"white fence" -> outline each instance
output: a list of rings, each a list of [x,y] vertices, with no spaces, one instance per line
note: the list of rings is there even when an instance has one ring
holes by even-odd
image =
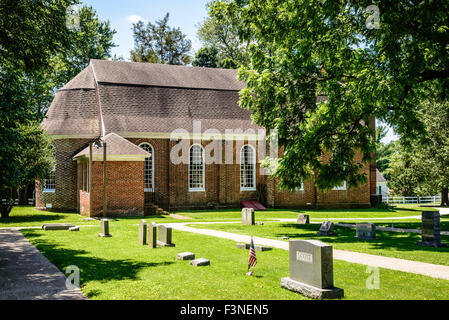
[[[35,199],[29,198],[28,201],[28,205],[34,205]],[[14,205],[18,205],[19,199],[15,199],[15,201]],[[2,202],[4,202],[7,200],[5,199],[1,199]]]
[[[441,202],[441,198],[440,194],[435,196],[430,196],[416,197],[418,196],[410,197],[397,196],[393,197],[383,196],[382,198],[382,202],[389,204],[416,204],[420,203],[425,204],[438,204]]]

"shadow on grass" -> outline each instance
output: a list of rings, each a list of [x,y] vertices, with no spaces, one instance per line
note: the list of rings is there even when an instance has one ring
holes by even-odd
[[[51,221],[65,220],[67,217],[66,215],[50,214],[36,214],[24,215],[14,216],[13,213],[10,217],[6,218],[0,218],[0,224],[4,224],[21,223],[29,223],[33,222],[39,223]]]
[[[333,236],[322,236],[316,234],[319,229],[319,225],[302,225],[285,223],[280,225],[281,228],[287,228],[292,230],[275,234],[276,237],[280,237],[285,236],[291,238],[312,239],[331,244],[358,244],[369,243],[371,249],[385,250],[394,249],[399,251],[444,252],[449,253],[449,247],[438,248],[421,246],[417,245],[417,242],[421,240],[421,235],[416,233],[398,233],[379,231],[376,232],[377,239],[373,240],[362,240],[355,238],[356,233],[354,229],[339,227],[334,227],[337,235]],[[442,242],[449,245],[449,236],[441,236]],[[303,232],[295,232],[295,229],[303,231]],[[304,232],[305,230],[310,232]]]
[[[84,250],[75,250],[65,248],[53,241],[44,240],[40,234],[34,230],[24,230],[23,233],[41,253],[47,257],[56,267],[64,273],[65,269],[69,266],[74,265],[78,267],[80,271],[80,284],[82,285],[91,281],[95,281],[106,282],[112,280],[136,279],[137,273],[144,268],[161,266],[173,264],[175,262],[160,262],[156,263],[148,262],[140,262],[128,259],[104,259],[89,255],[90,253]],[[89,297],[98,295],[100,293],[90,292]]]

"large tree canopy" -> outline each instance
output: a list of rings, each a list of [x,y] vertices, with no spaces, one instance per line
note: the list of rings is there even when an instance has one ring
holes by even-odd
[[[191,49],[191,41],[187,39],[185,34],[183,34],[179,28],[173,28],[168,25],[169,13],[167,13],[163,19],[159,20],[154,24],[150,22],[145,26],[143,21],[133,24],[135,47],[131,52],[131,60],[137,62],[145,62],[167,64],[177,65],[188,64],[192,61],[189,53]]]
[[[281,187],[295,189],[303,180],[313,176],[316,186],[321,189],[327,189],[340,184],[344,179],[351,187],[366,180],[366,176],[360,173],[361,164],[353,161],[356,149],[362,153],[364,162],[369,161],[375,146],[375,137],[369,127],[374,116],[393,126],[400,135],[412,137],[422,134],[423,126],[417,112],[419,102],[426,100],[431,90],[441,101],[447,101],[449,85],[449,4],[445,1],[372,0],[351,2],[327,0],[222,0],[212,3],[210,14],[217,19],[238,21],[239,34],[245,39],[253,39],[250,49],[250,66],[240,68],[239,76],[249,84],[241,93],[240,106],[252,111],[254,120],[270,130],[277,129],[280,144],[284,149],[284,154],[277,163],[274,175],[279,178]],[[377,17],[375,8],[371,10],[373,3],[379,10],[380,25],[372,24]],[[329,162],[324,163],[319,160],[324,153],[330,154]]]

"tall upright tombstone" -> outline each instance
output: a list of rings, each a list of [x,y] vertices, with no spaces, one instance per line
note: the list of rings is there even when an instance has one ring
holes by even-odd
[[[148,227],[148,244],[150,248],[156,248],[157,246],[157,227],[155,222],[151,222]]]
[[[254,225],[255,223],[255,212],[253,208],[243,208],[242,211],[242,223],[246,225]]]
[[[109,220],[105,218],[103,219],[101,219],[101,233],[97,234],[101,237],[111,237],[111,235],[109,233]]]
[[[446,245],[440,242],[440,215],[439,211],[422,211],[422,241],[418,242],[418,245],[434,247],[445,247]]]
[[[307,297],[317,299],[341,299],[344,295],[344,289],[334,287],[333,270],[333,247],[317,240],[289,240],[289,269],[290,277],[281,278],[281,286],[291,291],[297,292]]]
[[[167,227],[163,225],[160,225],[159,228],[158,232],[158,236],[157,245],[164,247],[173,247],[176,245],[172,243],[172,229],[171,227]]]
[[[139,245],[146,245],[147,243],[147,224],[145,220],[141,220],[139,224]]]

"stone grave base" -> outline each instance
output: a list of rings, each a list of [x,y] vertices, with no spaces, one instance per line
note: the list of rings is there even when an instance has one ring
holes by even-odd
[[[338,235],[334,232],[325,232],[319,231],[318,230],[317,235],[327,236],[331,236]]]
[[[301,282],[296,281],[286,277],[281,279],[281,287],[289,290],[295,292],[299,293],[309,298],[318,299],[340,299],[344,297],[344,290],[340,288],[322,289],[305,284]]]
[[[175,244],[171,243],[170,244],[162,242],[162,241],[157,240],[157,246],[162,247],[175,247]]]
[[[376,240],[376,239],[375,235],[374,237],[366,237],[356,236],[353,238],[360,240]]]
[[[417,244],[421,246],[434,247],[447,247],[447,245],[443,243],[427,242],[423,241],[419,241]]]
[[[108,234],[106,235],[102,233],[99,233],[98,236],[101,237],[112,237],[112,235]]]
[[[62,223],[60,224],[43,224],[42,227],[43,230],[68,230],[73,227],[75,227],[75,225],[68,223]]]

